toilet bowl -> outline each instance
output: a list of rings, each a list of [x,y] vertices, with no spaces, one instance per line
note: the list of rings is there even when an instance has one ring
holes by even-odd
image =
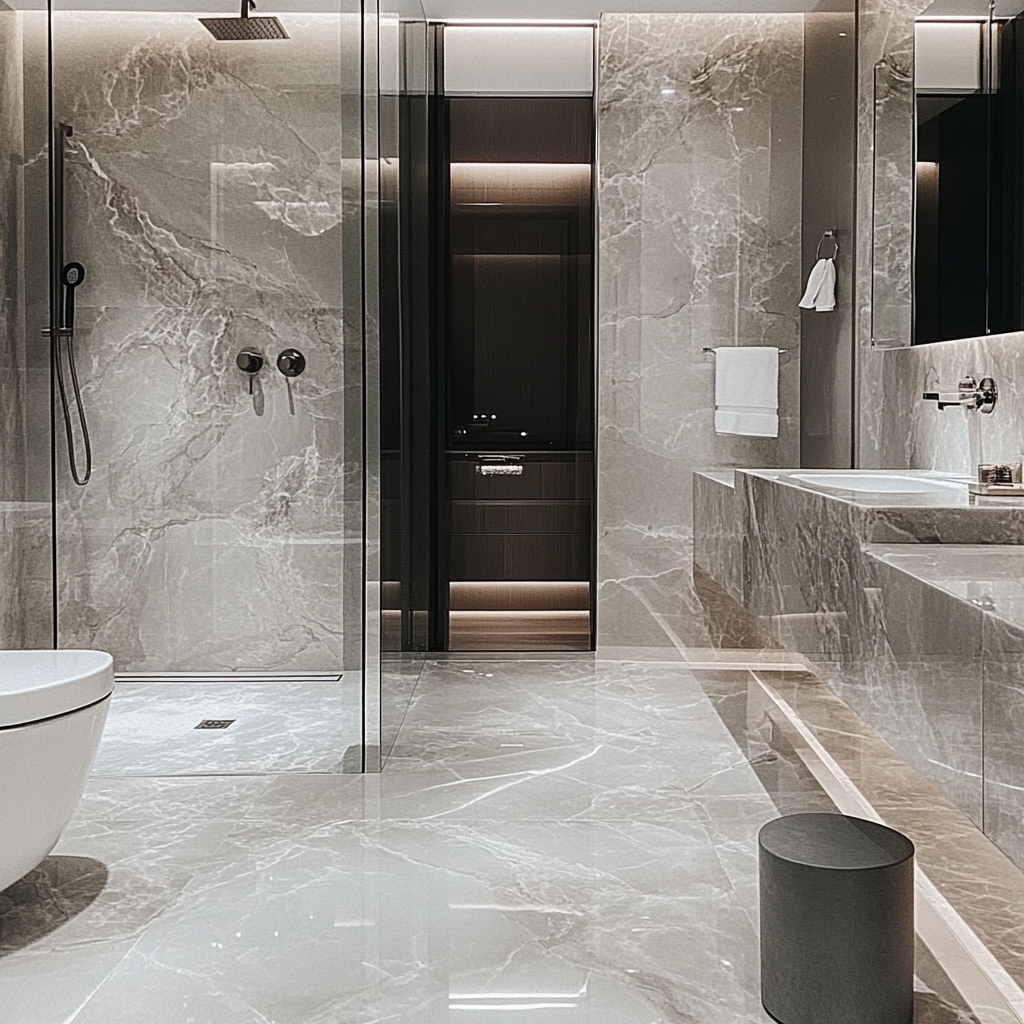
[[[94,651],[0,650],[0,891],[36,867],[52,850],[80,800],[95,757],[109,708],[114,682],[112,656]]]

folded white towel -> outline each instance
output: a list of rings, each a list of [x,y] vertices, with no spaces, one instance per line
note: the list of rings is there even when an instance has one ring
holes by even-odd
[[[809,309],[813,308],[817,311],[833,311],[836,303],[835,296],[836,272],[833,258],[828,259],[819,259],[809,275],[805,293],[799,304],[801,308]]]
[[[743,346],[739,347],[721,347],[716,349],[715,407],[715,432],[750,436],[778,437],[778,400],[779,350],[774,347]]]

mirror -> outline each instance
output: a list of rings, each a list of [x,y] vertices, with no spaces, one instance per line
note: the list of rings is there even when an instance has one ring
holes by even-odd
[[[1024,326],[1024,15],[1024,0],[936,0],[916,18],[913,38],[904,49],[887,53],[874,68],[874,162],[871,323],[873,345],[892,347],[974,337],[1019,330]]]

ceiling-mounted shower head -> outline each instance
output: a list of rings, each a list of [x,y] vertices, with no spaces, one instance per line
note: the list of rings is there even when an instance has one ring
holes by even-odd
[[[256,8],[255,0],[241,0],[241,12],[239,18],[200,18],[199,20],[217,40],[256,40],[289,39],[288,34],[277,17],[250,17],[249,11]]]

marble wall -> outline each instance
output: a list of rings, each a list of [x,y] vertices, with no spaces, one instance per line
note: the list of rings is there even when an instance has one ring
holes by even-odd
[[[44,647],[52,644],[51,525],[49,498],[49,440],[46,345],[38,331],[45,322],[46,276],[32,275],[31,251],[46,244],[46,195],[32,185],[45,184],[45,160],[26,160],[26,152],[38,153],[45,138],[45,107],[33,103],[32,89],[40,82],[40,65],[26,60],[26,35],[30,54],[43,26],[39,13],[17,13],[0,4],[0,648]]]
[[[689,568],[692,548],[691,471],[704,466],[789,466],[799,461],[799,300],[801,264],[802,17],[798,15],[695,15],[607,15],[601,20],[599,86],[600,189],[599,338],[599,631],[602,645],[668,644],[649,612],[675,616],[680,630],[700,621]],[[787,350],[781,369],[779,439],[718,436],[714,431],[714,362],[703,346],[775,345]],[[684,640],[706,646],[708,637],[695,635]]]
[[[858,465],[867,468],[921,468],[974,474],[978,463],[1021,459],[1024,442],[1024,333],[909,347],[910,271],[909,259],[912,224],[911,163],[912,111],[909,86],[903,81],[912,71],[914,21],[929,0],[861,0],[859,11],[860,93],[858,193]],[[1000,388],[1000,401],[994,414],[981,416],[958,409],[941,410],[920,396],[935,383],[955,383],[966,374],[995,377]],[[873,140],[874,65],[881,60],[884,66],[879,74],[882,134]],[[879,142],[879,206],[874,209],[872,144]],[[875,261],[875,337],[881,343],[872,347],[872,255]]]
[[[344,68],[359,68],[354,49],[345,63],[338,17],[294,14],[286,19],[291,42],[216,43],[191,15],[54,13],[54,115],[75,126],[68,152],[66,257],[84,263],[88,278],[79,293],[77,352],[95,459],[93,482],[76,488],[58,449],[59,643],[110,650],[120,671],[334,671],[343,663],[343,581],[346,565],[346,504],[360,484],[346,464],[342,220],[358,216],[359,160],[342,157],[359,139],[358,80],[349,93],[342,88]],[[273,363],[290,346],[305,353],[307,371],[289,385]],[[267,357],[251,393],[234,357],[247,346]]]

